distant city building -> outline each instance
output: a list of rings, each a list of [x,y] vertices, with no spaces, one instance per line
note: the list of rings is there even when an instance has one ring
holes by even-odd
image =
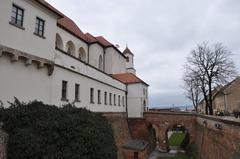
[[[8,101],[13,101],[15,96],[20,100],[26,102],[34,100],[38,100],[48,104],[61,105],[68,103],[73,103],[78,107],[83,107],[95,112],[127,112],[129,117],[142,117],[144,112],[148,107],[148,84],[136,76],[136,71],[134,67],[134,56],[128,47],[122,52],[119,50],[117,45],[114,45],[101,36],[94,36],[89,33],[83,33],[73,21],[48,3],[43,0],[34,0],[30,1],[22,0],[0,0],[0,76],[0,100],[6,105]]]

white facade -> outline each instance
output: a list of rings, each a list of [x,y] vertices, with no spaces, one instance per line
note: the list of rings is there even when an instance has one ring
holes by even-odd
[[[92,111],[99,112],[128,112],[129,117],[141,117],[145,107],[147,107],[148,99],[147,94],[147,86],[143,83],[138,83],[129,85],[116,79],[111,76],[113,74],[124,73],[128,73],[128,63],[124,54],[123,54],[113,46],[105,46],[99,41],[91,43],[75,34],[71,33],[65,28],[59,27],[58,20],[62,16],[57,11],[51,10],[46,6],[37,1],[19,0],[0,0],[0,76],[0,99],[5,105],[15,97],[24,102],[39,100],[45,103],[60,106],[67,103],[73,103],[78,107],[84,107]],[[11,24],[11,18],[16,12],[12,13],[14,6],[18,7],[24,11],[23,18],[23,26]],[[36,35],[36,18],[41,18],[44,22],[44,32],[43,36]],[[146,94],[143,94],[143,89],[146,90]]]
[[[148,86],[142,83],[136,83],[134,84],[129,84],[127,88],[128,90],[127,100],[128,102],[128,117],[133,118],[138,117],[142,117],[144,111],[147,111],[148,107]]]
[[[134,67],[134,55],[128,48],[127,46],[123,53],[126,57],[127,58],[126,61],[126,70],[128,73],[132,73],[132,74],[136,75],[136,71]]]
[[[126,71],[126,59],[122,57],[124,56],[122,55],[116,51],[113,47],[110,47],[106,49],[105,56],[105,69],[106,73],[111,74],[121,73],[125,73]]]
[[[44,58],[48,59],[53,60],[54,56],[53,52],[55,48],[55,37],[57,28],[56,23],[58,17],[54,14],[45,9],[45,8],[34,1],[22,0],[0,0],[0,23],[1,27],[0,32],[0,44],[13,48],[17,48],[17,49],[22,51],[28,53]],[[22,30],[10,24],[12,5],[14,4],[20,6],[24,11],[24,17]],[[36,21],[36,17],[42,17],[46,21],[45,26],[45,39],[38,37],[34,34],[34,30]]]

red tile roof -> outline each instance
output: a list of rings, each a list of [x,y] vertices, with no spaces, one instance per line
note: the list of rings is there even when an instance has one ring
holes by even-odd
[[[61,16],[62,16],[62,18],[58,20],[57,25],[58,23],[58,26],[64,29],[70,33],[88,43],[95,43],[95,42],[100,44],[104,47],[111,47],[111,46],[115,48],[116,50],[122,54],[115,46],[103,37],[101,36],[95,37],[89,33],[84,34],[79,28],[76,24],[75,22],[65,15],[59,11],[51,5],[44,0],[36,0],[36,1],[50,10]],[[123,56],[125,57],[124,54]]]
[[[75,23],[75,22],[71,20],[71,19],[66,16],[64,16],[64,18],[59,19],[58,22],[58,26],[59,26],[66,30],[72,34],[85,41],[88,42],[87,39],[87,38],[84,34]]]
[[[34,0],[43,6],[50,10],[56,14],[57,14],[62,17],[63,17],[63,14],[60,12],[55,8],[47,2],[44,0]]]
[[[85,35],[89,43],[94,43],[99,41],[93,36],[93,35],[89,33],[85,33]]]
[[[112,77],[126,84],[141,83],[143,83],[147,85],[148,86],[149,86],[148,84],[139,78],[135,75],[131,73],[122,73],[120,74],[113,74]]]
[[[108,41],[103,37],[101,36],[100,36],[96,37],[96,38],[100,44],[104,45],[102,46],[109,47],[114,45]]]

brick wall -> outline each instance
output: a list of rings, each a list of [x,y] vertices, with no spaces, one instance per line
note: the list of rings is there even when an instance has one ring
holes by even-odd
[[[103,115],[106,117],[112,126],[113,131],[114,135],[114,140],[115,138],[116,145],[118,149],[118,159],[125,159],[124,153],[123,150],[123,145],[127,143],[131,138],[129,131],[127,120],[127,118],[126,113],[104,113]]]
[[[215,117],[198,116],[196,126],[197,124],[196,137],[196,141],[198,149],[200,155],[199,158],[202,159],[240,159],[240,123],[223,120],[219,118]],[[220,129],[216,128],[215,124],[220,124]]]

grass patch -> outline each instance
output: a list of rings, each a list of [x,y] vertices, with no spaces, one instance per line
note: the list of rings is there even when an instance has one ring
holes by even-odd
[[[173,157],[158,157],[158,159],[191,159],[185,154],[181,154],[180,152],[177,156]]]
[[[183,133],[173,133],[169,139],[169,146],[180,146],[184,139],[186,135]]]

